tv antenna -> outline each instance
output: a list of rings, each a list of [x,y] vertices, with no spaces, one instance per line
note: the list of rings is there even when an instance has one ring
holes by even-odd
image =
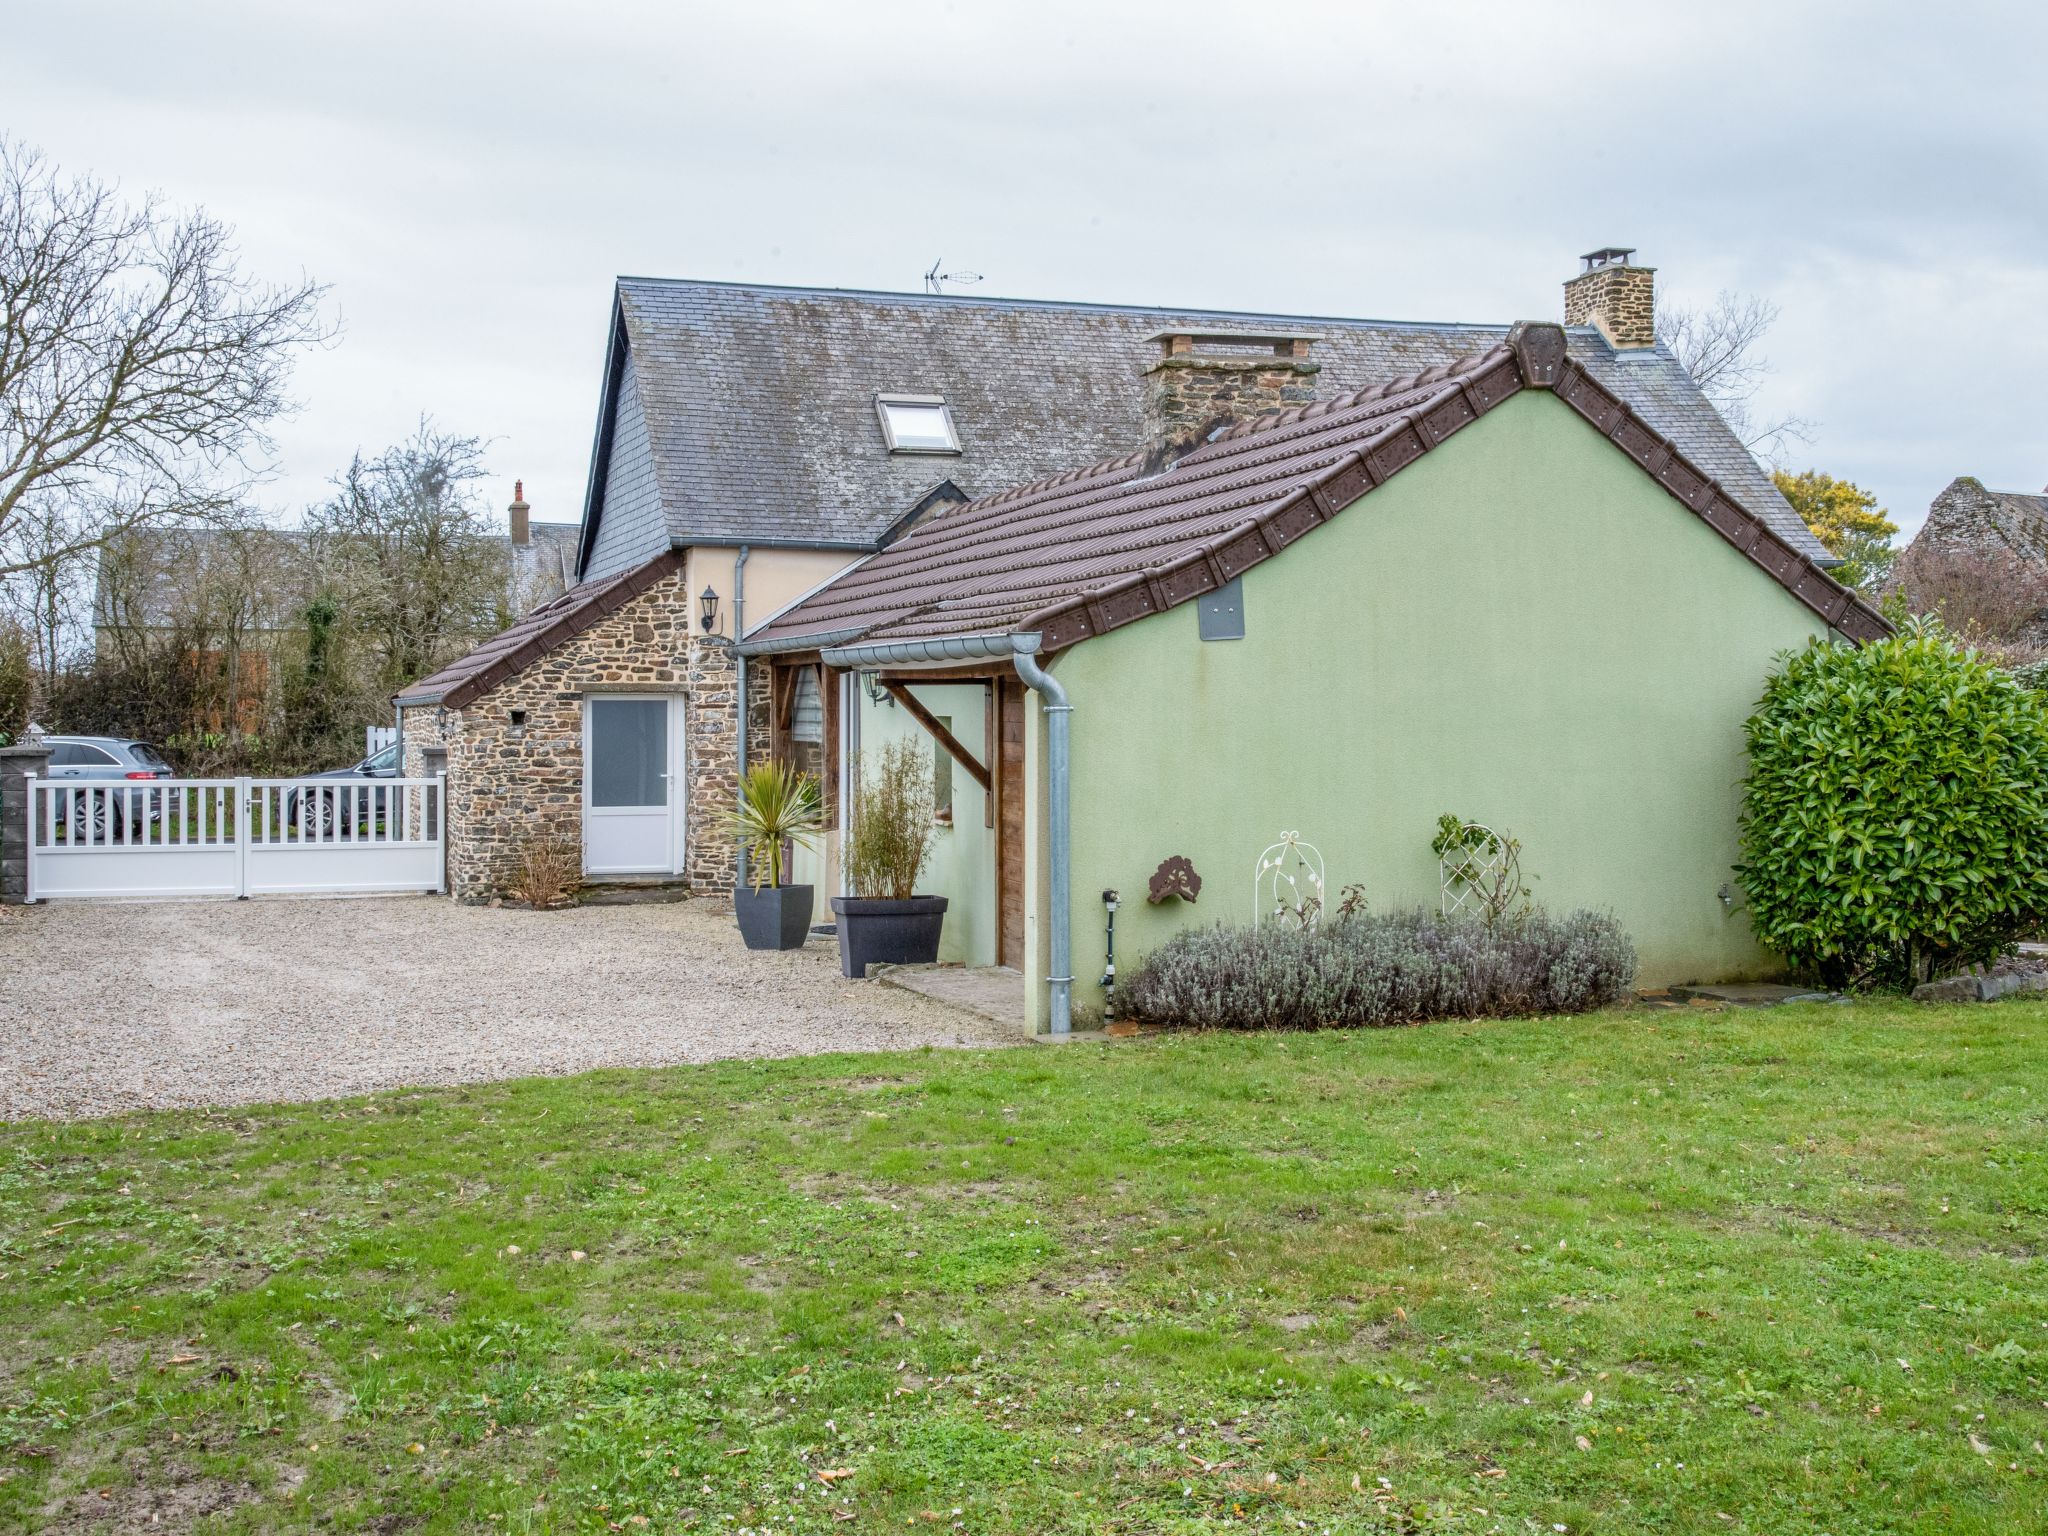
[[[965,270],[945,272],[940,271],[943,262],[942,258],[935,261],[924,276],[925,290],[931,294],[942,294],[945,290],[943,284],[967,285],[982,282],[983,274]]]

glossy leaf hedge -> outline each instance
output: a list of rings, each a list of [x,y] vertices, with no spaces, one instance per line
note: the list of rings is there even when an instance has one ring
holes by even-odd
[[[1740,880],[1759,939],[1793,964],[1829,984],[1903,985],[1995,958],[2048,922],[2048,715],[2040,699],[1928,621],[1911,621],[1892,638],[1862,646],[1817,642],[1783,660],[1746,727],[1750,769],[1745,785]]]

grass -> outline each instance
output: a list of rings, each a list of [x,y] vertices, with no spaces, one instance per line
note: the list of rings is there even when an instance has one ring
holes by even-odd
[[[923,1054],[621,1073],[285,1108],[0,1129],[0,1527],[259,1531],[673,1531],[2018,1532],[2048,1525],[2047,1005],[2014,1002],[1948,1011],[1897,1005],[1600,1016],[1312,1037],[1200,1037],[990,1054]]]

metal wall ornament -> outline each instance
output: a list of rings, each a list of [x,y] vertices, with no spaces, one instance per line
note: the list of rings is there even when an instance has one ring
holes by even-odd
[[[1286,831],[1260,855],[1254,875],[1254,927],[1279,919],[1288,919],[1304,930],[1318,926],[1322,914],[1325,892],[1325,865],[1317,847],[1302,840],[1298,831]]]
[[[1175,854],[1162,861],[1149,881],[1148,902],[1154,904],[1176,899],[1192,904],[1197,902],[1203,881],[1189,858]]]

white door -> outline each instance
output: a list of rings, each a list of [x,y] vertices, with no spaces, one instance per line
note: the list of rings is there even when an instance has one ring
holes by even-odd
[[[584,870],[589,875],[672,874],[679,871],[681,758],[680,699],[669,696],[596,695],[586,699],[584,810]]]

